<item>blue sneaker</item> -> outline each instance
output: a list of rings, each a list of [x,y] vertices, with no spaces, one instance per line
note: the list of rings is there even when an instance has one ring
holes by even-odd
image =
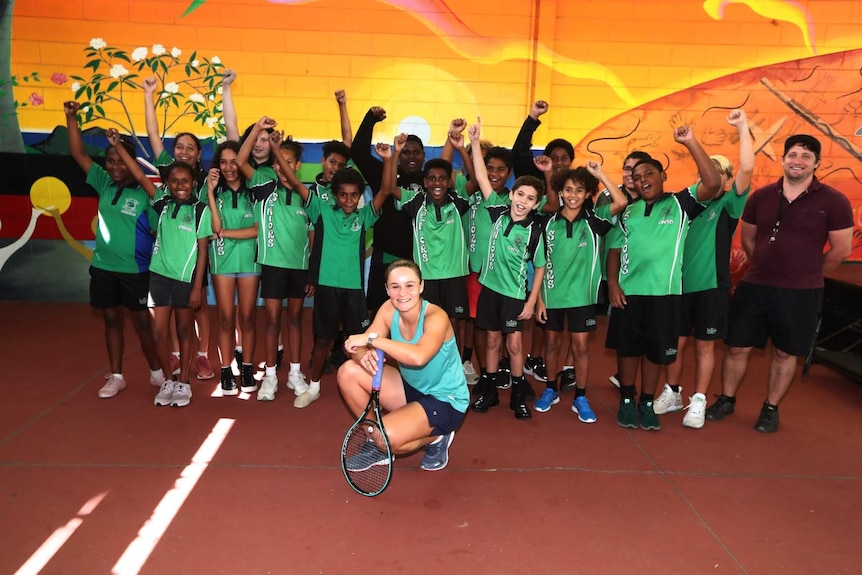
[[[373,441],[365,441],[356,455],[348,458],[345,463],[348,471],[355,472],[360,472],[365,471],[376,465],[386,464],[388,459],[385,453],[380,450]]]
[[[594,423],[596,420],[596,415],[591,408],[586,396],[582,396],[578,397],[575,397],[572,406],[572,411],[577,414],[580,421],[586,423]]]
[[[534,405],[535,410],[543,413],[549,411],[552,405],[559,403],[559,396],[558,392],[550,388],[546,388],[539,399],[537,399]]]
[[[453,431],[448,434],[442,436],[441,440],[433,444],[428,444],[424,447],[426,452],[420,465],[420,468],[427,471],[436,471],[444,469],[448,463],[448,451],[454,439],[455,432]]]

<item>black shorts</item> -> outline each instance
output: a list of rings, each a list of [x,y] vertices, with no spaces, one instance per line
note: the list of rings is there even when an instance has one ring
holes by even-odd
[[[407,403],[416,402],[420,404],[425,412],[429,423],[432,428],[431,436],[443,435],[455,430],[461,425],[465,416],[465,413],[457,411],[451,404],[437,399],[432,396],[423,394],[414,388],[402,378],[403,385]]]
[[[151,271],[150,276],[148,303],[149,308],[170,306],[177,308],[189,308],[189,301],[192,288],[192,283],[183,282],[178,280],[171,279]]]
[[[574,333],[581,333],[595,331],[596,327],[596,314],[594,305],[563,309],[547,309],[547,320],[544,324],[544,329],[556,332],[562,332],[567,319],[568,327],[568,331]]]
[[[450,318],[458,318],[460,319],[468,317],[468,298],[467,291],[466,276],[434,280],[424,280],[424,289],[422,293],[422,298],[442,308]]]
[[[774,346],[784,352],[796,356],[803,357],[808,355],[816,330],[822,308],[823,288],[807,289],[796,289],[780,288],[740,282],[735,291],[730,306],[728,332],[725,341],[730,347],[751,347],[764,348],[767,339],[771,339]]]
[[[489,331],[499,331],[505,334],[523,331],[523,321],[516,318],[522,313],[524,306],[524,301],[500,294],[489,288],[483,286],[478,300],[475,327]]]
[[[313,315],[313,334],[319,338],[326,340],[336,340],[343,329],[345,334],[350,335],[363,332],[370,324],[367,313],[365,295],[361,289],[354,289],[336,288],[328,286],[317,286],[315,291]]]
[[[605,316],[609,314],[609,297],[608,284],[606,279],[602,279],[600,282],[597,299],[597,302],[594,307],[596,315],[600,315]]]
[[[616,349],[618,357],[637,357],[643,355],[652,363],[662,365],[673,363],[676,359],[682,301],[681,295],[667,295],[665,296],[626,296],[627,304],[625,308],[612,308],[608,330],[606,347]]]
[[[696,340],[708,341],[724,339],[727,334],[727,323],[729,304],[727,289],[722,288],[713,289],[683,294],[682,299],[681,325],[680,336],[688,337],[693,335]]]
[[[305,291],[308,279],[308,270],[290,269],[261,265],[260,297],[264,299],[302,299],[306,298]]]
[[[122,305],[132,311],[142,311],[147,309],[147,296],[149,288],[150,272],[136,273],[122,273],[105,270],[91,266],[89,272],[91,277],[89,289],[90,293],[90,306],[99,309],[108,309]]]

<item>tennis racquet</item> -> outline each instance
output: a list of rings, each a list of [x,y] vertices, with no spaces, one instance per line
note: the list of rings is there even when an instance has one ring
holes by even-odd
[[[342,470],[349,485],[359,494],[371,497],[378,495],[385,490],[391,479],[393,457],[390,444],[383,425],[379,402],[379,392],[383,372],[384,354],[377,349],[377,371],[372,380],[372,389],[369,401],[365,411],[349,429],[344,439],[341,451]]]

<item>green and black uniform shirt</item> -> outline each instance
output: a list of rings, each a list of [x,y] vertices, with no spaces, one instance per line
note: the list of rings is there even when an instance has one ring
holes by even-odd
[[[470,208],[468,201],[450,190],[441,205],[434,203],[425,191],[415,191],[401,189],[401,200],[395,203],[396,208],[411,217],[413,229],[413,259],[421,268],[423,280],[438,280],[466,276],[468,272],[467,244],[461,218]]]
[[[286,269],[309,270],[310,248],[308,235],[311,220],[299,194],[283,187],[275,171],[270,166],[262,166],[257,169],[247,185],[255,202],[254,220],[258,225],[257,248],[257,263],[268,266]]]
[[[614,226],[609,204],[605,204],[593,210],[587,207],[582,208],[574,220],[568,221],[559,210],[548,221],[545,228],[546,267],[543,278],[542,297],[546,307],[550,309],[566,309],[596,304],[602,276],[601,240]]]
[[[191,284],[197,261],[198,249],[198,239],[212,236],[211,215],[208,206],[192,198],[187,202],[179,203],[171,197],[164,197],[155,201],[153,206],[159,216],[157,233],[150,270],[167,278]]]
[[[153,231],[157,228],[158,216],[152,208],[148,194],[137,184],[127,187],[119,187],[102,167],[93,162],[88,172],[86,182],[95,189],[98,195],[98,220],[95,249],[91,264],[95,268],[113,272],[136,274],[147,272],[150,266],[154,242]]]
[[[239,239],[221,237],[210,242],[210,270],[212,274],[260,273],[260,266],[255,262],[257,243],[256,238]],[[255,219],[255,204],[250,192],[244,186],[235,191],[226,186],[219,186],[214,192],[216,208],[222,223],[223,230],[240,230],[254,227]]]
[[[487,201],[479,189],[469,198],[470,208],[462,218],[467,238],[467,247],[470,271],[478,273],[483,269],[483,262],[488,252],[488,244],[491,232],[492,223],[487,208],[493,206],[509,206],[510,202],[508,188],[504,188],[498,192],[492,192]]]
[[[545,219],[534,211],[524,219],[516,222],[511,219],[509,206],[491,206],[486,208],[492,222],[487,253],[479,279],[481,285],[507,297],[522,300],[526,299],[526,291],[528,264],[531,260],[535,268],[545,267],[545,250],[543,234]]]

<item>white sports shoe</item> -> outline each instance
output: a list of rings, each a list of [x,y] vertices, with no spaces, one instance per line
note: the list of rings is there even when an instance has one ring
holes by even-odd
[[[669,384],[665,383],[663,391],[653,402],[653,409],[656,415],[660,415],[672,412],[681,411],[684,407],[683,401],[681,395],[682,386],[678,392],[673,391]]]
[[[705,394],[697,393],[690,397],[690,402],[682,422],[684,426],[696,429],[699,429],[703,427],[705,420],[705,413],[707,404]]]
[[[175,386],[175,382],[171,380],[166,380],[162,385],[159,392],[157,394],[154,399],[154,405],[159,406],[166,406],[170,405]]]
[[[278,388],[278,380],[276,375],[269,375],[264,377],[257,395],[257,399],[260,401],[272,401],[275,399],[275,395]]]
[[[174,407],[182,407],[188,405],[192,396],[192,392],[190,384],[177,382],[174,386],[170,401],[170,405]]]
[[[118,392],[126,387],[126,383],[123,377],[117,377],[112,374],[106,376],[107,381],[99,391],[97,395],[101,398],[110,398],[116,396]]]
[[[150,384],[155,387],[160,387],[167,380],[163,372],[155,374],[151,374],[150,379]]]
[[[476,371],[471,361],[469,360],[463,362],[463,369],[468,385],[474,385],[478,382],[479,376]]]
[[[300,371],[291,371],[288,376],[288,379],[286,383],[287,388],[293,390],[295,395],[298,396],[308,390],[309,386],[306,381],[306,376]]]

